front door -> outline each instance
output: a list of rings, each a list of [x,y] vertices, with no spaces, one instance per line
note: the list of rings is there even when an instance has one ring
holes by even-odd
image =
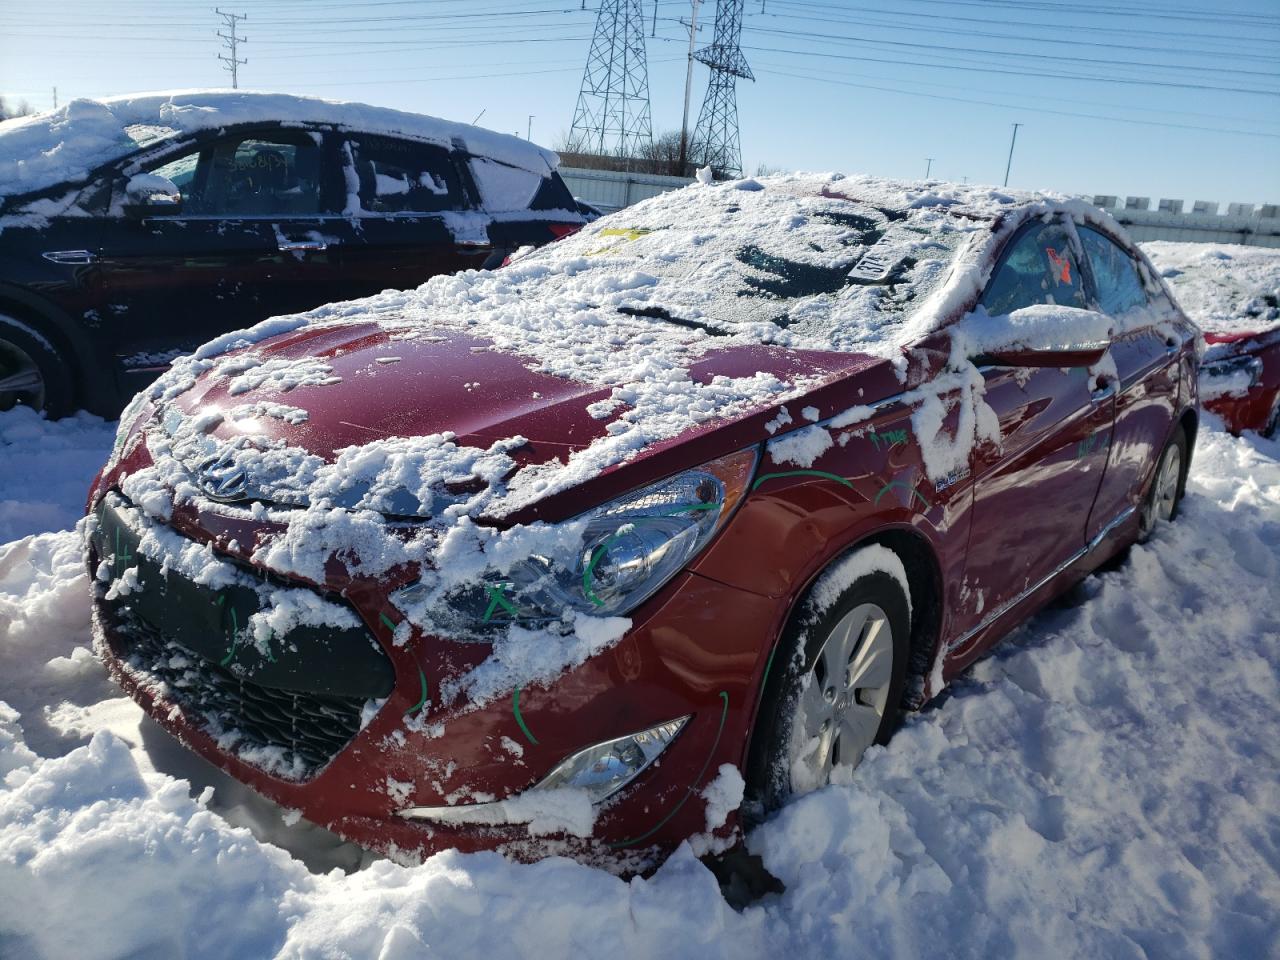
[[[314,308],[341,294],[340,279],[334,265],[333,212],[326,209],[321,135],[300,131],[262,131],[233,135],[187,147],[160,159],[146,172],[178,187],[182,201],[171,208],[152,207],[121,191],[116,202],[126,215],[106,220],[98,255],[105,301],[103,322],[113,326],[118,357],[125,372],[153,373],[174,358],[221,333],[251,325],[270,316]]]

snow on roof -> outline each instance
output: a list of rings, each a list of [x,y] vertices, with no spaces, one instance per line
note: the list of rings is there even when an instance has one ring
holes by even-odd
[[[1207,333],[1234,336],[1267,332],[1280,327],[1280,249],[1227,244],[1152,241],[1140,245],[1161,276],[1169,283],[1178,302],[1191,318]]]
[[[469,152],[540,173],[559,164],[557,155],[520,138],[434,117],[357,103],[283,94],[224,90],[191,90],[142,94],[100,99],[77,99],[52,112],[0,122],[0,198],[44,189],[65,181],[78,182],[98,166],[167,137],[251,122],[324,123],[365,132],[406,136],[446,146],[459,137]]]

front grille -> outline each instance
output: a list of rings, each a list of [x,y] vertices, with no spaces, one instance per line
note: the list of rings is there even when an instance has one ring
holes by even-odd
[[[273,775],[294,780],[310,779],[351,741],[360,728],[365,703],[387,699],[394,687],[394,669],[388,656],[364,626],[296,625],[283,636],[270,636],[264,650],[250,638],[247,623],[263,606],[259,589],[242,582],[215,589],[197,583],[140,554],[140,538],[122,518],[131,505],[119,494],[109,494],[100,505],[89,556],[93,570],[104,560],[114,574],[128,568],[135,573],[132,589],[109,601],[100,587],[96,604],[99,617],[107,627],[110,649],[144,685],[156,687],[216,740],[220,748]]]
[[[110,617],[117,642],[117,653],[133,674],[153,685],[162,685],[158,692],[181,708],[190,719],[200,724],[225,750],[275,776],[298,781],[310,779],[350,742],[360,728],[364,699],[353,697],[329,696],[270,688],[239,678],[216,663],[165,637],[142,620],[119,614]]]

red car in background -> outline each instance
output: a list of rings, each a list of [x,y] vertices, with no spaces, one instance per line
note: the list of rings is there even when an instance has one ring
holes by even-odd
[[[786,177],[693,187],[639,204],[493,273],[470,272],[223,336],[177,364],[122,417],[117,447],[92,489],[87,527],[97,650],[118,682],[158,722],[203,756],[280,804],[370,848],[422,857],[444,848],[497,848],[521,857],[559,851],[633,870],[653,863],[686,837],[707,850],[887,740],[903,709],[916,708],[1049,600],[1176,514],[1197,430],[1195,331],[1143,257],[1104,213],[1076,202],[992,190],[833,177]]]
[[[1154,242],[1142,244],[1193,320],[1203,329],[1207,347],[1201,367],[1201,397],[1204,408],[1221,417],[1228,429],[1235,434],[1251,429],[1273,438],[1280,430],[1280,250],[1231,244],[1204,244]]]

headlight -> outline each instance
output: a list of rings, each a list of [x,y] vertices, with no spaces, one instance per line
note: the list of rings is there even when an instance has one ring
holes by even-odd
[[[1253,356],[1236,356],[1213,362],[1205,365],[1202,370],[1202,376],[1216,378],[1238,377],[1241,381],[1239,389],[1251,389],[1259,384],[1263,368],[1263,364],[1260,358]],[[1247,374],[1248,380],[1247,385],[1242,382]]]
[[[654,594],[700,552],[731,515],[745,493],[755,467],[758,452],[752,447],[627,494],[563,524],[566,531],[577,531],[577,546],[557,557],[532,555],[514,564],[503,574],[493,573],[472,584],[451,591],[426,611],[433,628],[466,634],[493,624],[558,621],[579,613],[601,616],[624,615]],[[401,610],[414,611],[428,598],[425,586],[414,584],[392,597]]]

